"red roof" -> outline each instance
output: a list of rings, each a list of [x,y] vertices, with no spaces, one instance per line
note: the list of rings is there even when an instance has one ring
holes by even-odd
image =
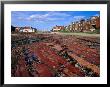
[[[64,26],[56,26],[52,28],[56,29],[54,28],[63,29],[64,29]]]

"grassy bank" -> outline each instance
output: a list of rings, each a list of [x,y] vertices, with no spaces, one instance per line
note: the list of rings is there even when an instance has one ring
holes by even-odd
[[[57,34],[66,35],[72,35],[85,36],[91,36],[100,37],[100,34],[95,34],[83,33],[67,33],[61,32]]]

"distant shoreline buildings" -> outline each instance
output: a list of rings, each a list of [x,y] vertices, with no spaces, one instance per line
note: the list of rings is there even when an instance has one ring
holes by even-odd
[[[11,31],[14,32],[37,32],[37,29],[32,27],[26,27],[28,26],[22,27],[15,27],[11,26]]]
[[[61,26],[55,25],[57,26],[53,27],[52,31],[60,31],[65,29],[65,26]]]
[[[66,26],[59,26],[57,25],[52,28],[52,31],[55,32],[56,32],[64,30],[72,32],[84,32],[93,31],[97,29],[100,29],[100,16],[93,16],[89,19],[85,20],[86,19],[81,19],[80,21],[72,22],[70,25]]]

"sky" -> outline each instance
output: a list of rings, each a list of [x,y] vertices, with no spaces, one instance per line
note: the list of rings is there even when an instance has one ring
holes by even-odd
[[[88,19],[92,16],[98,16],[100,15],[100,11],[12,11],[11,14],[11,25],[15,26],[16,27],[21,27],[30,26],[37,29],[41,31],[50,31],[53,27],[57,25],[60,26],[69,26],[67,25],[71,24],[71,22],[79,21],[81,19]]]

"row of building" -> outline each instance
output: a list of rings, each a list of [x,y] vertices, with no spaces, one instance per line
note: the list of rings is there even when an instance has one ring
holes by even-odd
[[[12,31],[17,32],[37,32],[37,29],[32,27],[15,27],[11,26]]]
[[[70,31],[73,32],[84,32],[93,31],[97,29],[100,29],[100,16],[93,16],[89,19],[85,20],[86,19],[81,19],[80,21],[72,22],[70,25],[66,26],[57,26],[57,25],[54,27],[52,29],[53,32],[64,30]]]

